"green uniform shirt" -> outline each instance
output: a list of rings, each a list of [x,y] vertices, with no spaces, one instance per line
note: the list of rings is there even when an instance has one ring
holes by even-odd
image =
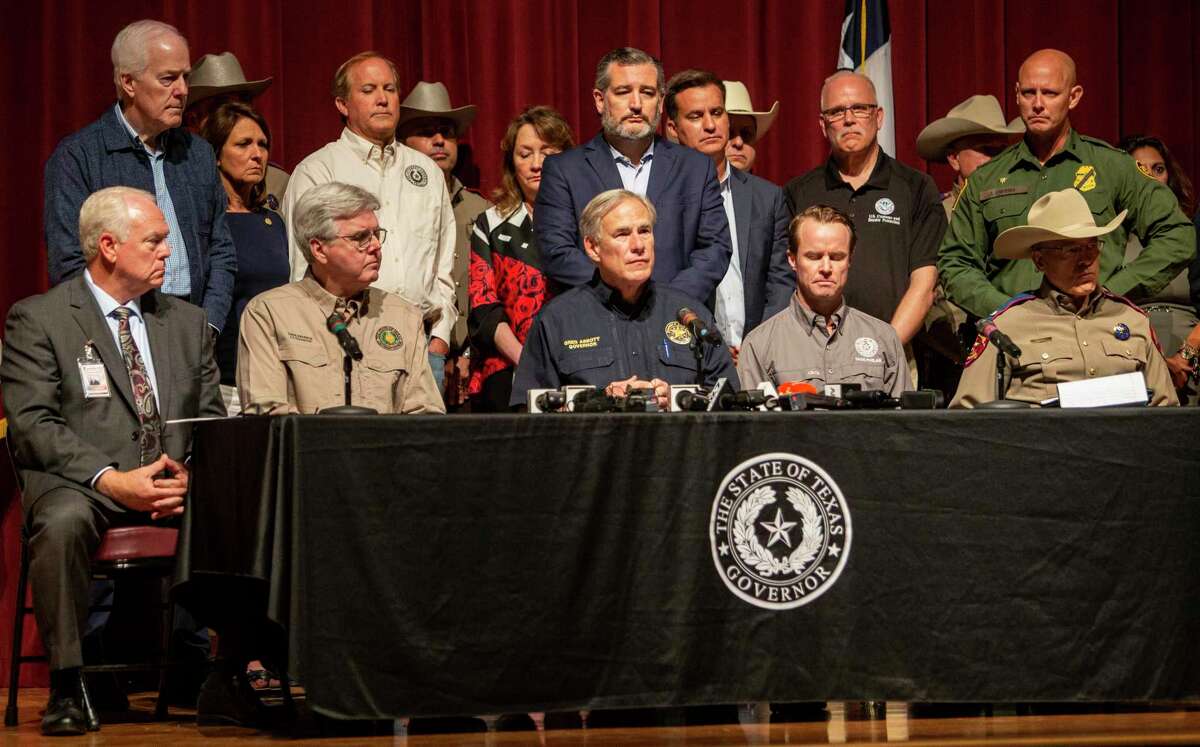
[[[1165,287],[1196,255],[1195,228],[1179,208],[1171,189],[1142,173],[1128,154],[1072,130],[1063,149],[1055,153],[1043,167],[1023,139],[971,174],[955,208],[939,251],[938,266],[941,280],[950,299],[976,316],[985,317],[1015,294],[1038,288],[1042,276],[1031,260],[1003,260],[992,257],[993,242],[1003,230],[1027,223],[1028,210],[1040,196],[1075,186],[1087,200],[1097,225],[1104,225],[1126,208],[1130,213],[1120,228],[1102,238],[1100,282],[1116,294],[1143,300]],[[1129,264],[1123,265],[1128,230],[1140,237],[1146,249]]]

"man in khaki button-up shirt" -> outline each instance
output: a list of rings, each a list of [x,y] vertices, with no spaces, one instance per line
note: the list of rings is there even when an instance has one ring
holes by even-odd
[[[1082,195],[1073,188],[1049,194],[1036,201],[1029,211],[1029,225],[1010,228],[996,239],[995,255],[1007,259],[1030,259],[1045,278],[1037,291],[1016,296],[992,316],[996,326],[1020,348],[1020,358],[1007,357],[1009,376],[1005,398],[1037,405],[1058,397],[1058,383],[1141,371],[1153,393],[1150,405],[1178,405],[1168,370],[1152,333],[1148,318],[1141,309],[1099,285],[1101,245],[1100,237],[1116,230],[1127,215],[1124,210],[1105,226],[1095,226],[1091,209]],[[981,335],[972,351],[951,407],[970,407],[996,399],[995,371],[997,350]]]
[[[302,280],[261,293],[245,307],[240,332],[237,380],[244,413],[311,413],[344,404],[343,349],[327,325],[330,318],[339,314],[362,351],[362,359],[354,362],[351,378],[352,404],[372,408],[381,413],[444,413],[444,407],[428,363],[421,311],[398,296],[369,286],[377,279],[386,232],[380,229],[376,213],[380,201],[359,187],[333,182],[312,188],[296,202],[293,225],[309,267]]]

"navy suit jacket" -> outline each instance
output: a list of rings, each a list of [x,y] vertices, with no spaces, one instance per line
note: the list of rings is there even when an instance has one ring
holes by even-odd
[[[762,322],[786,307],[796,286],[795,276],[787,260],[787,230],[791,217],[783,191],[780,187],[764,179],[744,172],[727,163],[727,168],[732,170],[732,192],[739,258],[744,287],[745,323],[743,337]]]
[[[656,136],[647,194],[656,209],[654,279],[706,303],[727,270],[732,252],[729,229],[714,165],[706,155]],[[588,202],[601,192],[624,186],[607,142],[600,133],[589,142],[545,160],[540,188],[536,201],[534,227],[539,242],[542,271],[553,280],[571,287],[589,282],[596,268],[585,254],[578,226],[581,215]]]

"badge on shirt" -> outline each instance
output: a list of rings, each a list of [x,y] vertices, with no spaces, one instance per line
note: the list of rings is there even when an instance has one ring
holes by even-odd
[[[81,378],[82,387],[85,399],[102,398],[110,398],[111,394],[106,370],[103,363],[95,353],[94,344],[90,340],[85,344],[83,352],[77,360]]]
[[[1073,185],[1079,192],[1086,192],[1092,190],[1097,186],[1096,179],[1096,171],[1093,165],[1083,165],[1076,170]]]
[[[407,167],[404,172],[406,179],[415,186],[419,187],[423,187],[427,185],[429,181],[428,175],[422,166],[413,164]]]
[[[879,351],[879,345],[875,339],[868,337],[861,337],[856,339],[854,344],[856,353],[861,357],[870,359],[875,357]]]
[[[1119,340],[1124,341],[1129,339],[1131,335],[1130,329],[1125,323],[1119,323],[1113,327],[1113,331],[1114,337]]]
[[[664,327],[664,332],[668,340],[679,345],[689,345],[692,341],[692,334],[684,325],[677,321],[671,321]]]
[[[891,215],[895,210],[895,203],[889,198],[883,197],[876,201],[875,206],[876,212],[884,216]]]
[[[391,326],[383,326],[377,332],[375,338],[378,345],[386,350],[390,351],[399,349],[402,344],[402,339],[398,330]]]

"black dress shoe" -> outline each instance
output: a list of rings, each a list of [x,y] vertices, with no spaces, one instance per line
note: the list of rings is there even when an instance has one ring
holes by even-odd
[[[41,733],[46,736],[73,736],[85,734],[88,727],[85,716],[76,697],[69,695],[60,696],[57,692],[52,691],[41,724]]]
[[[257,730],[263,726],[263,705],[243,675],[223,673],[219,671],[212,671],[201,686],[197,702],[197,724],[202,730],[225,729]]]

